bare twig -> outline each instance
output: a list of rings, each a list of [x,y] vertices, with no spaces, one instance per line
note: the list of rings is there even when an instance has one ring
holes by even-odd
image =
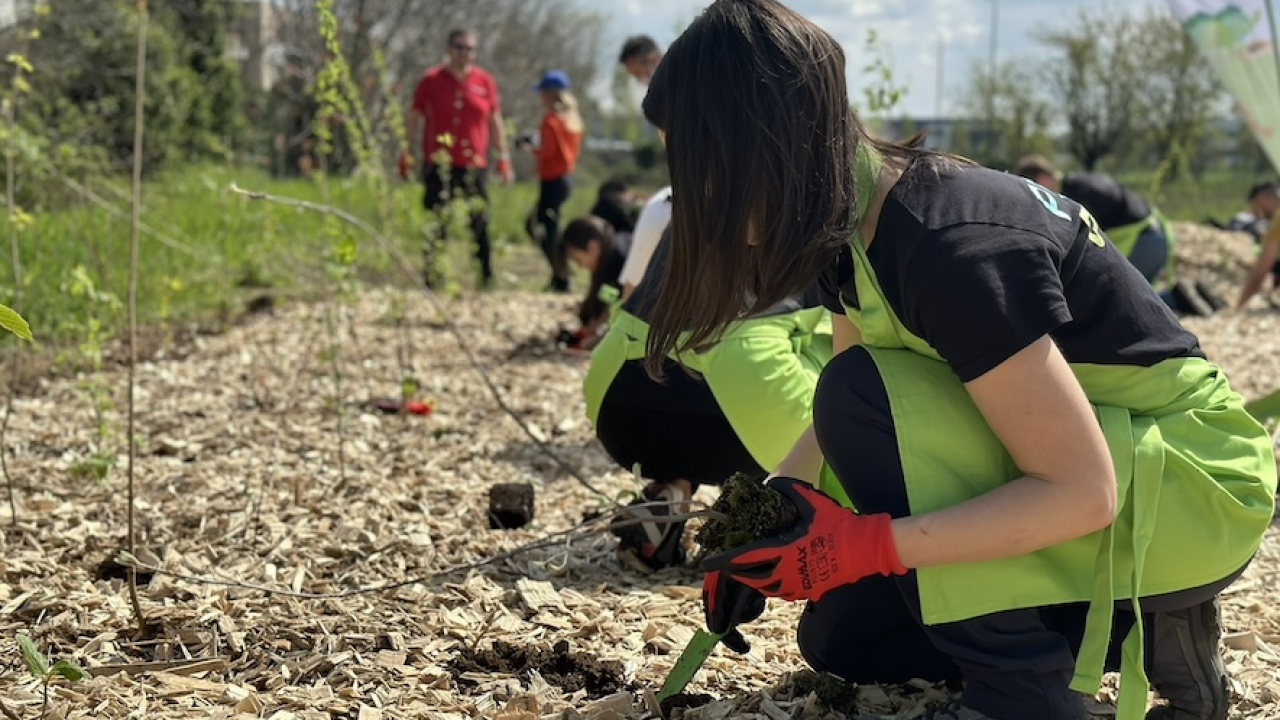
[[[19,70],[15,69],[15,82],[5,103],[5,119],[7,128],[6,147],[6,197],[8,213],[8,223],[13,279],[13,309],[21,315],[23,309],[23,283],[16,220],[15,179],[15,136],[16,128],[15,107],[17,96],[16,78]],[[12,524],[16,526],[19,522],[14,481],[7,464],[7,443],[9,423],[13,413],[14,401],[21,372],[22,351],[13,353],[4,420],[0,428],[0,469],[5,477]]]
[[[11,524],[15,526],[19,524],[15,483],[7,464],[7,434],[10,420],[13,413],[13,403],[16,392],[16,379],[11,379],[4,418],[0,423],[0,471],[5,476],[8,494],[8,499],[11,515]],[[20,366],[18,359],[19,355],[15,353],[13,362],[15,377]]]
[[[341,346],[339,340],[340,335],[334,315],[334,307],[330,305],[326,308],[325,321],[330,344],[328,354],[334,389],[335,429],[337,437],[337,449],[339,476],[339,481],[334,489],[335,495],[345,489],[347,482],[345,447],[346,443],[345,420],[345,410],[343,400],[343,377],[339,361]]]
[[[133,153],[133,195],[127,306],[128,310],[129,359],[127,371],[127,523],[127,548],[131,556],[136,555],[135,500],[135,467],[136,449],[135,426],[135,370],[137,359],[137,319],[136,304],[142,185],[142,171],[145,115],[144,117],[148,17],[146,0],[137,0],[138,30],[135,86],[135,127]],[[127,576],[129,593],[140,635],[147,633],[147,625],[138,597],[136,568],[130,567]]]
[[[139,220],[135,220],[105,199],[95,193],[87,187],[66,176],[54,171],[55,176],[62,184],[108,213],[120,219],[130,219],[131,223],[136,223],[139,230],[164,245],[172,249],[185,254],[207,260],[207,253],[199,252],[187,245],[159,231],[147,224]]]
[[[145,572],[206,585],[256,591],[270,595],[309,600],[331,600],[390,591],[433,580],[437,578],[498,563],[531,551],[563,545],[567,546],[611,530],[648,523],[659,524],[678,523],[697,518],[725,519],[723,514],[709,509],[644,518],[607,519],[637,506],[618,508],[614,511],[501,553],[476,561],[417,576],[400,581],[327,593],[308,593],[231,580],[201,576],[167,570],[140,561],[131,554],[126,558],[116,558],[118,562]],[[644,506],[672,506],[678,503],[644,503]]]
[[[445,327],[453,335],[469,363],[479,376],[501,410],[514,420],[538,449],[548,457],[563,471],[588,490],[611,501],[612,497],[593,486],[579,473],[556,454],[544,440],[540,438],[508,403],[471,350],[463,333],[448,315],[431,289],[415,271],[412,264],[392,241],[369,223],[355,215],[334,206],[254,191],[245,190],[232,183],[231,190],[248,198],[317,212],[337,218],[357,228],[376,241],[395,261],[402,271],[423,293],[441,318]]]

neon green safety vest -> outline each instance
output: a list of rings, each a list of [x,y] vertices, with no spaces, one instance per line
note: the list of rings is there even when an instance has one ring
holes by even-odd
[[[1139,598],[1197,587],[1219,581],[1245,565],[1257,549],[1273,514],[1277,467],[1269,435],[1243,408],[1243,402],[1217,367],[1202,358],[1175,358],[1147,367],[1074,363],[1071,367],[1093,406],[1111,452],[1118,485],[1117,518],[1107,529],[1029,554],[997,560],[921,568],[917,570],[924,623],[947,623],[1005,610],[1089,601],[1086,632],[1071,687],[1090,694],[1098,692],[1111,631],[1114,600],[1128,598],[1139,608]],[[933,348],[905,328],[887,302],[858,236],[851,243],[859,309],[845,308],[884,380],[896,428],[911,512],[916,515],[955,505],[1023,475],[971,400],[963,384]],[[1141,720],[1145,711],[1148,685],[1142,665],[1142,624],[1138,622],[1123,644],[1118,720]]]
[[[677,359],[702,376],[735,433],[756,462],[763,468],[772,469],[787,455],[797,437],[811,424],[813,395],[821,369],[832,358],[831,312],[819,306],[777,315],[742,320],[732,324],[715,344],[703,352],[683,351]],[[624,363],[644,357],[649,325],[621,308],[615,308],[607,334],[593,352],[583,387],[589,420],[595,425],[605,393]],[[848,497],[825,463],[818,487],[847,505]]]
[[[1157,225],[1167,239],[1168,255],[1165,265],[1165,275],[1162,282],[1166,285],[1172,284],[1176,278],[1176,263],[1174,251],[1176,242],[1176,235],[1168,218],[1156,208],[1152,207],[1150,215],[1142,220],[1122,226],[1111,228],[1103,231],[1124,257],[1129,257],[1133,250],[1140,235],[1153,224]]]

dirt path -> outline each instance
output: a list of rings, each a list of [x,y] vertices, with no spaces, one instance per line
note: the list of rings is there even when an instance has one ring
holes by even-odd
[[[513,720],[644,717],[646,690],[656,690],[690,634],[701,625],[697,572],[680,568],[643,578],[620,566],[606,537],[538,550],[472,572],[432,575],[573,526],[610,502],[562,471],[501,411],[422,297],[368,293],[348,321],[338,318],[343,397],[353,403],[399,392],[397,305],[407,308],[412,367],[435,411],[428,417],[394,416],[349,405],[339,454],[324,307],[287,307],[217,337],[204,337],[184,360],[149,362],[138,370],[138,556],[177,572],[329,597],[300,598],[152,575],[140,590],[141,604],[159,634],[139,639],[114,557],[125,537],[124,458],[104,481],[72,477],[100,437],[81,382],[57,379],[19,402],[9,430],[21,521],[0,535],[0,702],[19,718],[38,717],[41,697],[14,647],[14,634],[27,632],[54,658],[74,658],[96,676],[55,692],[50,717],[353,719],[494,717]],[[452,303],[449,312],[513,409],[587,482],[610,497],[639,487],[594,445],[578,387],[586,363],[544,353],[557,324],[571,318],[571,298],[499,293]],[[719,699],[684,717],[825,717],[827,706],[793,687],[791,674],[805,668],[792,640],[797,608],[778,603],[746,630],[755,648],[746,659],[718,650],[688,690]],[[1279,543],[1273,533],[1254,565],[1224,600],[1239,718],[1280,718],[1280,613],[1275,609]],[[536,518],[526,530],[494,531],[487,526],[487,492],[497,482],[530,482],[536,486]],[[863,688],[855,701],[861,709],[914,711],[946,695],[932,688]],[[1225,363],[1255,363],[1272,333],[1272,315],[1234,319],[1225,336],[1242,342]],[[122,415],[112,410],[105,425],[108,443],[121,448]],[[392,583],[396,589],[353,593]],[[102,378],[121,389],[123,377]]]

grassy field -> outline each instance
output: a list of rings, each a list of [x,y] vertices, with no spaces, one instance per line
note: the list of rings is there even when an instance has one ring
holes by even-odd
[[[234,314],[248,291],[261,292],[262,285],[289,296],[321,296],[332,292],[329,260],[339,242],[321,214],[242,196],[231,187],[332,205],[368,221],[390,237],[419,272],[425,220],[419,185],[396,180],[389,194],[376,192],[365,182],[337,179],[322,184],[311,180],[276,180],[257,170],[203,166],[168,172],[149,183],[144,193],[138,295],[139,323],[154,325],[180,321],[216,319]],[[129,188],[122,182],[116,185],[95,184],[90,188],[100,201],[53,213],[38,214],[18,224],[24,295],[21,308],[40,340],[82,339],[94,332],[108,335],[124,323],[130,236]],[[492,234],[498,288],[541,287],[549,276],[545,263],[524,232],[524,219],[536,201],[537,185],[522,181],[509,187],[492,187]],[[412,281],[378,243],[343,224],[338,232],[354,241],[356,275],[372,282],[406,283]],[[465,238],[452,241],[447,253],[455,288],[469,289],[477,276],[471,265],[472,244]],[[595,200],[595,180],[580,179],[565,209],[566,218],[584,214]],[[12,265],[0,262],[0,287],[4,302],[15,302]],[[9,236],[8,218],[0,216],[4,238]]]
[[[1121,183],[1144,195],[1174,220],[1202,223],[1211,218],[1224,222],[1236,213],[1247,209],[1246,197],[1249,188],[1265,178],[1220,171],[1213,171],[1195,179],[1179,179],[1171,182],[1159,183],[1152,172],[1135,172],[1118,174],[1117,178]]]
[[[396,180],[390,193],[375,193],[368,183],[340,178],[324,183],[308,180],[276,180],[255,169],[197,166],[168,172],[149,183],[145,191],[138,295],[140,323],[154,326],[177,322],[225,320],[237,314],[250,293],[260,293],[262,285],[288,297],[321,297],[334,292],[330,261],[341,241],[320,214],[244,197],[233,192],[232,185],[285,197],[331,204],[380,227],[419,271],[425,215],[420,206],[421,189],[415,184]],[[130,225],[127,184],[94,184],[99,203],[86,202],[74,209],[33,216],[18,232],[23,274],[23,311],[38,337],[46,342],[103,338],[124,325]],[[536,201],[537,185],[529,181],[492,189],[492,231],[498,288],[540,289],[549,277],[546,265],[524,230],[524,220]],[[1218,174],[1156,186],[1151,173],[1122,174],[1119,180],[1150,198],[1175,219],[1200,222],[1210,217],[1224,219],[1244,207],[1244,194],[1256,178]],[[358,276],[372,283],[411,281],[381,246],[345,225],[336,233],[351,238]],[[471,266],[471,243],[465,237],[452,241],[447,253],[453,290],[473,288],[477,274]],[[564,213],[568,219],[584,214],[594,201],[597,178],[579,178]],[[13,276],[9,263],[0,263],[0,301],[14,303]],[[7,218],[0,217],[4,237],[9,235]]]

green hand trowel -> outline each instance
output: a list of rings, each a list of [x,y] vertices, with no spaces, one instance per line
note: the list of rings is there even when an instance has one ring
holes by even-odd
[[[699,629],[695,633],[670,671],[656,697],[660,703],[668,698],[681,693],[704,663],[724,635],[710,632],[704,629]]]

